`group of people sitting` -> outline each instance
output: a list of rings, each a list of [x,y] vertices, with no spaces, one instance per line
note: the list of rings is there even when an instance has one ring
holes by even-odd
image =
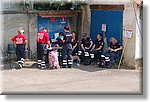
[[[118,63],[120,57],[121,51],[123,48],[121,44],[113,37],[110,38],[110,43],[108,47],[109,48],[104,49],[104,45],[105,45],[102,34],[101,33],[97,33],[97,39],[93,42],[91,38],[86,34],[88,33],[84,33],[83,36],[83,37],[80,42],[78,39],[77,34],[75,31],[70,32],[72,33],[73,40],[72,43],[73,50],[72,55],[74,56],[78,55],[78,51],[81,51],[82,52],[80,58],[82,63],[85,59],[85,57],[84,52],[86,51],[90,53],[94,53],[94,62],[97,62],[98,66],[101,67],[102,67],[102,57],[101,57],[103,54],[108,56],[110,59],[110,66],[114,65]],[[56,40],[56,42],[61,48],[63,45],[63,35],[64,35],[62,31],[61,33],[60,31],[59,36]],[[105,49],[105,53],[104,51]]]

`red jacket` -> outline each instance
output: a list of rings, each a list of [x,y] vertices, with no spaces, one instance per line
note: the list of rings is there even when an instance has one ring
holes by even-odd
[[[46,43],[50,40],[49,39],[48,33],[43,30],[41,31],[37,34],[37,41],[36,39],[37,42]]]
[[[26,39],[27,40],[25,35],[19,34],[15,36],[11,39],[13,42],[16,42],[16,44],[25,44]]]

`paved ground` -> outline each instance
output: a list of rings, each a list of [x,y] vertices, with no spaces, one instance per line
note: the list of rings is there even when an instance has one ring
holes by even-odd
[[[1,71],[3,75],[3,94],[10,93],[8,94],[14,93],[18,94],[19,93],[28,93],[33,94],[31,93],[42,94],[40,93],[46,94],[50,93],[57,94],[63,94],[61,93],[70,94],[72,93],[77,94],[86,93],[86,94],[90,93],[109,94],[140,94],[142,89],[141,84],[142,86],[141,77],[141,72],[137,70],[117,69],[111,69],[99,68],[95,66],[85,66],[81,65],[80,67],[75,66],[74,68],[70,69],[47,70],[40,70],[32,66],[33,67],[24,68],[20,70],[13,69],[11,70],[3,70]]]

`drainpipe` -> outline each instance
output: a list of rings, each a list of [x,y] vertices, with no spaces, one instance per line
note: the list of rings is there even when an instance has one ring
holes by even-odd
[[[81,28],[82,35],[85,31],[90,37],[90,14],[91,16],[90,11],[90,6],[88,5],[83,5],[81,6],[82,12],[82,30]],[[86,27],[87,28],[84,27],[85,25]],[[86,22],[86,23],[85,24],[85,22]]]
[[[28,29],[30,29],[29,25],[30,26],[29,24],[30,22],[29,9],[25,6],[27,5],[25,5],[27,0],[24,0],[24,5],[25,9],[24,10],[26,11],[27,17],[27,33],[28,47],[28,51],[30,51],[30,30]],[[30,52],[28,52],[27,57],[28,60],[30,57]]]
[[[81,8],[82,10],[82,15],[81,26],[81,30],[80,39],[82,37],[83,31],[83,27],[85,15],[84,6],[82,4]]]
[[[29,19],[30,21],[29,11],[27,11],[27,27],[28,39],[28,51],[31,51],[30,50],[30,30],[28,29],[30,29],[29,25],[30,27],[29,23],[30,23]],[[28,58],[30,58],[30,53],[28,52]]]

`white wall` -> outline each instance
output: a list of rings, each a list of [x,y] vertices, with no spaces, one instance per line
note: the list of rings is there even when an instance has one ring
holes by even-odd
[[[91,2],[89,3],[94,4],[124,4],[131,1],[132,0],[90,0]]]
[[[136,20],[137,18],[136,25],[136,46],[135,55],[135,59],[139,59],[143,57],[142,54],[142,49],[143,51],[142,47],[143,49],[142,42],[143,38],[142,40],[143,35],[142,32],[142,27],[141,29],[142,25],[141,24],[142,22],[139,17],[140,15],[140,8],[137,8],[136,13],[137,17]]]
[[[129,3],[125,4],[125,7],[123,17],[123,30],[133,30],[132,38],[131,38],[127,40],[125,39],[124,37],[124,47],[126,42],[127,41],[127,45],[125,49],[124,58],[123,62],[124,62],[125,65],[134,67],[135,65],[135,57],[136,41],[136,24],[135,17],[132,5],[132,3]]]

